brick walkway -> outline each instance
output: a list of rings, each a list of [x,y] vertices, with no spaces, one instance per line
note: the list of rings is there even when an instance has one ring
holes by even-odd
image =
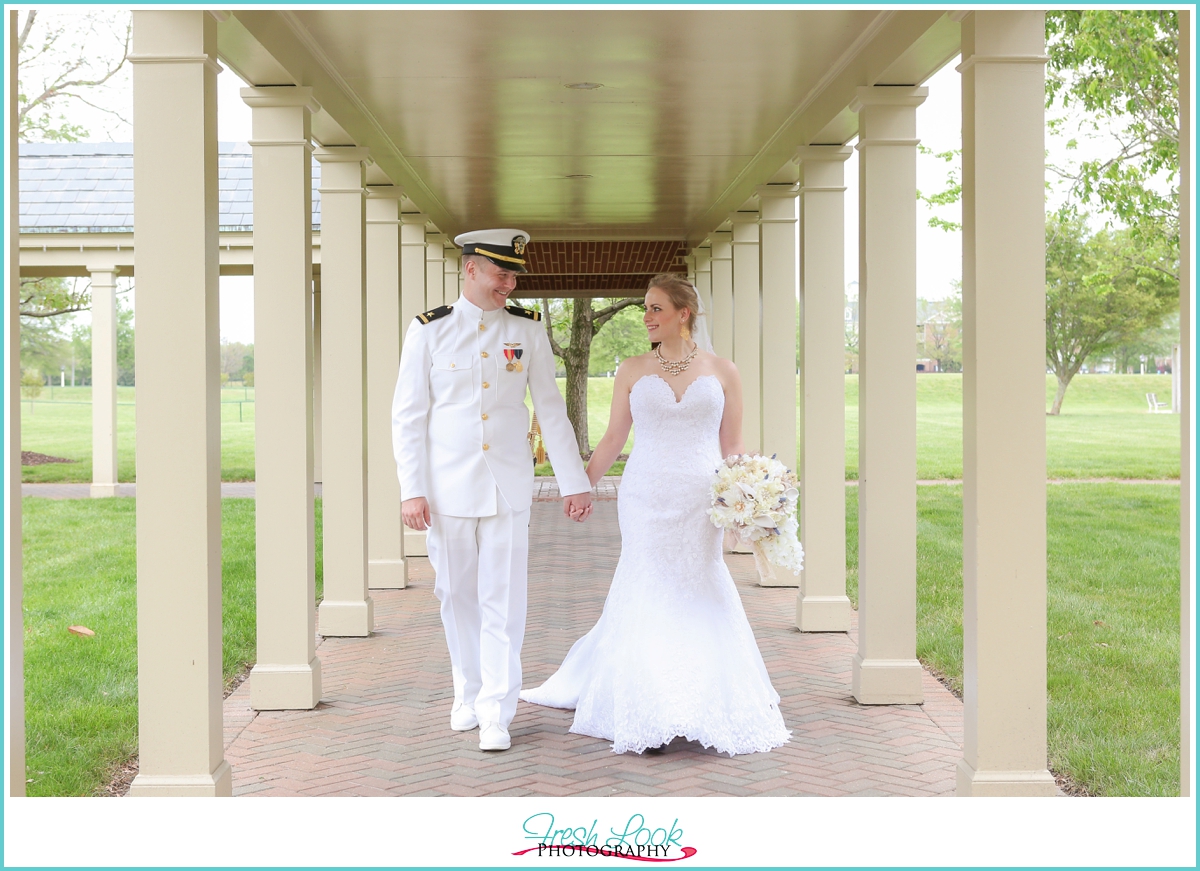
[[[608,742],[568,733],[573,713],[520,703],[511,731],[514,746],[508,752],[484,754],[477,749],[478,732],[456,733],[447,727],[451,702],[450,669],[428,562],[417,558],[408,590],[374,592],[376,633],[368,639],[325,638],[318,643],[324,682],[323,700],[314,711],[252,713],[245,682],[225,702],[226,759],[232,764],[235,795],[730,795],[952,795],[962,732],[962,704],[927,674],[924,706],[862,707],[850,695],[850,660],[856,646],[855,633],[801,634],[793,626],[796,589],[757,587],[752,556],[728,555],[728,560],[793,735],[791,742],[771,752],[730,758],[677,739],[662,755],[613,755]],[[590,628],[600,613],[619,551],[615,500],[599,501],[588,524],[571,524],[547,492],[533,505],[530,571],[530,609],[523,658],[526,685],[538,685],[555,669],[574,640]]]

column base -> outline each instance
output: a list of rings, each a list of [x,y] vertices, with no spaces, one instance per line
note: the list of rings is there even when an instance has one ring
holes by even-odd
[[[321,666],[319,658],[314,657],[307,665],[283,665],[257,664],[253,667],[249,678],[252,709],[259,711],[272,710],[311,710],[319,703],[321,695]]]
[[[99,498],[114,497],[118,495],[118,483],[92,483],[90,487],[90,498]]]
[[[776,567],[775,572],[775,577],[771,578],[765,578],[759,575],[758,585],[762,587],[778,588],[787,587],[798,588],[800,583],[799,576],[793,574],[789,571]]]
[[[966,797],[1053,797],[1059,794],[1058,786],[1049,770],[1022,770],[978,771],[972,768],[965,759],[960,759],[957,766],[956,795]]]
[[[856,652],[852,664],[852,692],[858,702],[865,705],[922,704],[924,700],[922,685],[923,669],[918,660],[886,659],[864,659]]]
[[[222,760],[215,771],[206,775],[150,775],[139,773],[130,784],[129,796],[160,797],[232,797],[232,772],[228,763]]]
[[[369,560],[368,565],[368,589],[403,589],[407,587],[407,562],[403,559],[397,560]]]
[[[405,528],[404,533],[404,552],[406,557],[415,556],[427,557],[428,553],[426,541],[426,531],[418,531]]]
[[[368,637],[373,629],[373,601],[369,596],[363,601],[323,601],[318,608],[318,633],[325,637]]]
[[[796,627],[803,632],[848,632],[851,627],[851,603],[847,596],[806,596],[801,594],[797,597],[796,608]]]

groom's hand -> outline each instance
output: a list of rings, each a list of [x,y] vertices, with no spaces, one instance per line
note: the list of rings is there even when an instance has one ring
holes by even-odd
[[[426,497],[415,497],[402,501],[402,516],[404,525],[412,529],[420,531],[426,530],[431,522],[431,514]]]
[[[564,497],[564,514],[571,519],[581,523],[590,516],[592,509],[592,501],[590,492],[585,492]]]

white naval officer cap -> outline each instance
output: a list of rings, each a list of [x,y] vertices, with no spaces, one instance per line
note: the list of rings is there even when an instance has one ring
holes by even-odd
[[[476,254],[487,258],[498,266],[519,273],[527,273],[525,257],[526,247],[530,238],[528,233],[518,229],[507,228],[474,231],[458,235],[454,239],[455,244],[461,246],[463,255]]]

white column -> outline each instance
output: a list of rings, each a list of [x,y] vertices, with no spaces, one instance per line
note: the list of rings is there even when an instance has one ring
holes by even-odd
[[[859,385],[859,647],[852,664],[853,695],[862,704],[919,704],[923,699],[920,664],[916,658],[916,465],[915,368],[913,322],[916,303],[916,109],[927,97],[927,88],[860,87],[851,109],[859,113],[860,380]]]
[[[712,283],[711,260],[711,248],[694,248],[695,266],[695,287],[703,308],[707,315],[709,322],[707,326],[709,331],[710,339],[712,335]]]
[[[117,429],[116,408],[117,362],[116,292],[115,273],[112,269],[88,268],[91,276],[92,346],[92,431],[93,478],[90,490],[92,498],[117,496],[118,471],[117,462]]]
[[[323,481],[322,451],[322,402],[321,357],[322,346],[321,329],[321,274],[314,271],[312,285],[312,305],[313,383],[313,397],[311,421],[313,428],[314,450],[313,479],[316,484]]]
[[[241,95],[252,111],[255,350],[256,603],[257,659],[250,676],[251,706],[257,710],[311,709],[321,700],[321,666],[315,650],[315,536],[313,470],[312,368],[311,117],[319,108],[309,87],[242,88]]]
[[[9,775],[8,795],[12,797],[24,796],[26,792],[24,691],[22,521],[20,444],[20,340],[19,289],[19,232],[11,230],[8,234],[8,327],[7,331],[9,440],[7,456],[9,523],[6,561],[9,615],[8,651]],[[19,196],[18,89],[18,12],[12,9],[9,14],[8,117],[9,177],[7,211],[10,228],[19,228]]]
[[[1180,183],[1179,189],[1180,243],[1180,343],[1172,370],[1179,372],[1179,411],[1181,415],[1181,577],[1181,737],[1180,770],[1181,796],[1192,795],[1191,772],[1192,749],[1191,726],[1192,680],[1191,663],[1192,648],[1191,581],[1195,574],[1191,541],[1193,522],[1191,509],[1192,487],[1191,477],[1192,467],[1190,449],[1192,434],[1192,346],[1191,323],[1194,284],[1192,247],[1194,243],[1191,210],[1193,206],[1191,191],[1193,172],[1191,157],[1192,90],[1191,85],[1193,50],[1191,39],[1191,10],[1180,10],[1178,14],[1179,30],[1179,88],[1180,124],[1179,147]]]
[[[809,146],[797,150],[801,176],[800,231],[800,346],[799,407],[800,444],[797,468],[800,479],[800,530],[805,556],[796,608],[796,626],[802,631],[849,631],[851,623],[851,602],[846,594],[845,475],[844,276],[844,165],[852,150],[842,146]]]
[[[133,11],[133,73],[135,234],[136,310],[138,512],[137,517],[137,590],[139,733],[139,773],[131,784],[130,795],[231,795],[231,769],[223,758],[221,551],[216,74],[216,19],[202,10],[138,11]]]
[[[389,186],[369,186],[367,204],[367,354],[368,429],[367,438],[368,464],[368,580],[370,589],[401,589],[407,587],[407,568],[404,557],[400,491],[392,445],[391,409],[399,364],[402,323],[400,317],[400,199],[403,195],[402,187]]]
[[[319,632],[324,636],[368,636],[373,628],[373,602],[367,591],[367,439],[365,220],[364,162],[369,158],[366,147],[331,147],[318,149],[315,156],[321,165],[323,342],[322,381],[336,387],[323,396],[323,562],[324,598],[319,608]]]
[[[760,268],[759,212],[755,211],[739,211],[731,215],[733,259],[733,301],[734,311],[733,360],[737,364],[742,383],[744,407],[743,416],[743,439],[747,451],[762,451],[762,381],[761,377],[762,295]]]
[[[731,231],[719,230],[710,234],[711,242],[710,273],[712,301],[710,330],[715,354],[732,360],[734,319],[733,298],[733,256]]]
[[[446,238],[443,234],[436,232],[427,232],[426,239],[426,300],[428,307],[432,308],[446,304],[444,292],[445,278],[445,264],[444,243]]]
[[[1056,783],[1047,769],[1046,598],[1045,285],[1044,173],[1044,11],[988,11],[969,14],[962,24],[963,241],[964,638],[964,755],[958,766],[958,795],[1055,795]]]
[[[790,469],[796,469],[797,419],[797,368],[796,364],[797,344],[796,316],[797,310],[796,213],[798,184],[763,184],[756,189],[760,201],[761,216],[759,221],[761,277],[761,335],[759,351],[761,362],[760,409],[761,430],[759,450],[768,455],[773,454]],[[763,586],[799,586],[799,577],[781,570],[771,579],[759,580]],[[735,270],[739,250],[735,244]]]
[[[798,282],[796,237],[798,184],[769,184],[759,186],[762,278],[762,450],[772,452],[790,469],[797,469],[797,331],[796,327]]]
[[[418,314],[443,303],[428,304],[425,285],[427,276],[425,247],[427,216],[420,213],[402,213],[401,218],[401,340],[409,324]],[[427,556],[426,532],[411,530],[406,527],[403,531],[404,541],[404,553],[408,556]]]
[[[444,274],[443,278],[444,288],[444,298],[445,304],[453,304],[459,297],[459,283],[460,255],[457,248],[451,246],[444,248]]]

